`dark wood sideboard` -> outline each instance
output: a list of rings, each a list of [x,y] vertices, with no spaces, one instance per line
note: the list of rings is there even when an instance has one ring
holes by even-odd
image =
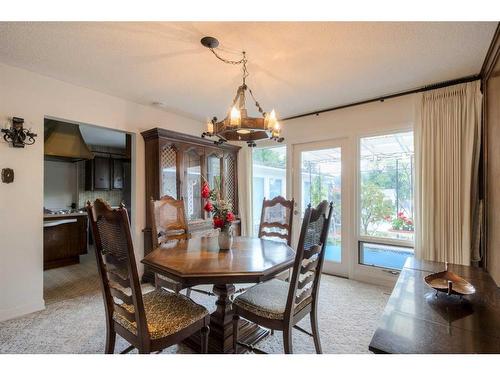
[[[423,281],[424,277],[432,273],[444,271],[445,263],[422,261],[408,258],[388,302],[378,327],[368,348],[375,353],[418,354],[456,354],[479,353],[500,353],[500,288],[496,287],[490,275],[481,268],[450,264],[448,269],[471,283],[477,289],[475,294],[463,297],[447,295],[443,293],[438,294]]]
[[[201,186],[203,178],[207,179],[210,185],[220,184],[223,197],[231,203],[233,210],[238,218],[238,205],[237,165],[239,146],[229,144],[215,145],[212,141],[199,137],[159,128],[154,128],[141,133],[145,143],[145,172],[146,226],[143,231],[144,235],[144,248],[145,256],[152,251],[150,212],[149,199],[158,199],[166,194],[178,199],[182,197],[185,202],[189,230],[194,236],[202,234],[212,229],[212,222],[208,213],[203,210],[204,201],[201,195]],[[143,280],[151,283],[154,279],[154,275],[146,265]],[[240,233],[239,219],[234,226],[236,234]]]

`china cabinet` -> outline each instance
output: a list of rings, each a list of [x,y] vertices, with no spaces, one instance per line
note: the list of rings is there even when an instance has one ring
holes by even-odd
[[[150,210],[148,202],[151,198],[158,199],[163,196],[168,195],[178,199],[182,197],[185,202],[186,215],[189,229],[193,236],[198,236],[212,229],[212,222],[208,213],[203,210],[204,200],[201,196],[201,190],[202,182],[206,179],[212,188],[219,185],[221,194],[231,205],[236,216],[238,216],[237,161],[239,146],[227,144],[216,145],[211,141],[202,138],[164,129],[155,128],[141,133],[144,139],[145,147],[146,210]],[[152,250],[150,213],[146,211],[146,227],[143,231],[144,238],[145,256]],[[145,281],[152,281],[152,273],[146,269],[144,276]],[[233,228],[237,235],[240,231],[238,219]]]

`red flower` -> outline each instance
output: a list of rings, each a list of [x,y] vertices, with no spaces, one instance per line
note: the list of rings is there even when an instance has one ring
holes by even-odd
[[[205,204],[204,209],[205,211],[210,212],[213,210],[213,206],[211,202],[209,201]]]
[[[402,212],[398,212],[398,216],[399,218],[403,218],[404,217],[404,213]]]
[[[207,198],[210,196],[210,189],[207,182],[204,182],[201,191],[201,196],[206,199]]]
[[[235,220],[235,218],[234,214],[230,211],[228,211],[226,215],[226,220],[229,222],[231,222]]]
[[[213,220],[214,229],[215,228],[222,228],[224,225],[224,220],[222,218],[218,217],[214,217]]]

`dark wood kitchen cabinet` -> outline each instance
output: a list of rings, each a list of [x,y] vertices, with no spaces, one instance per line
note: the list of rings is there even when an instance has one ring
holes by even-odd
[[[95,156],[93,160],[87,160],[85,164],[85,190],[110,190],[111,180],[111,167],[110,158],[108,157]]]
[[[106,157],[100,156],[95,156],[94,160],[89,160],[85,162],[85,190],[89,191],[102,190],[122,190],[124,186],[124,160],[120,158],[115,158],[107,156]]]
[[[43,251],[44,257],[44,269],[49,269],[79,263],[79,256],[87,253],[87,217],[84,213],[83,215],[58,215],[54,217],[47,215],[44,219],[44,233],[43,237],[44,243]]]
[[[124,169],[123,160],[114,158],[111,161],[112,172],[111,187],[114,190],[119,190],[123,189],[124,173]]]
[[[201,186],[206,177],[212,189],[216,185],[220,185],[222,197],[230,203],[235,214],[238,215],[237,161],[239,146],[228,144],[216,145],[210,140],[169,130],[155,128],[141,133],[145,142],[146,214],[146,228],[144,228],[144,238],[145,256],[152,250],[152,236],[149,210],[150,206],[149,202],[151,198],[158,199],[163,196],[168,195],[178,199],[182,197],[184,201],[189,230],[194,237],[212,230],[212,221],[208,213],[203,210],[205,201],[201,196]],[[150,282],[153,278],[153,273],[146,267],[143,279]],[[234,226],[235,233],[240,234],[240,223],[238,219]]]

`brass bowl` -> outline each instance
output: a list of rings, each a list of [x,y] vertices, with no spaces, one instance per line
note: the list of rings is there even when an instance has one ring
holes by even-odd
[[[447,270],[429,275],[424,278],[425,283],[430,287],[440,292],[447,293],[447,295],[457,295],[461,296],[474,294],[476,290],[474,286],[464,279],[460,277],[451,271]]]

